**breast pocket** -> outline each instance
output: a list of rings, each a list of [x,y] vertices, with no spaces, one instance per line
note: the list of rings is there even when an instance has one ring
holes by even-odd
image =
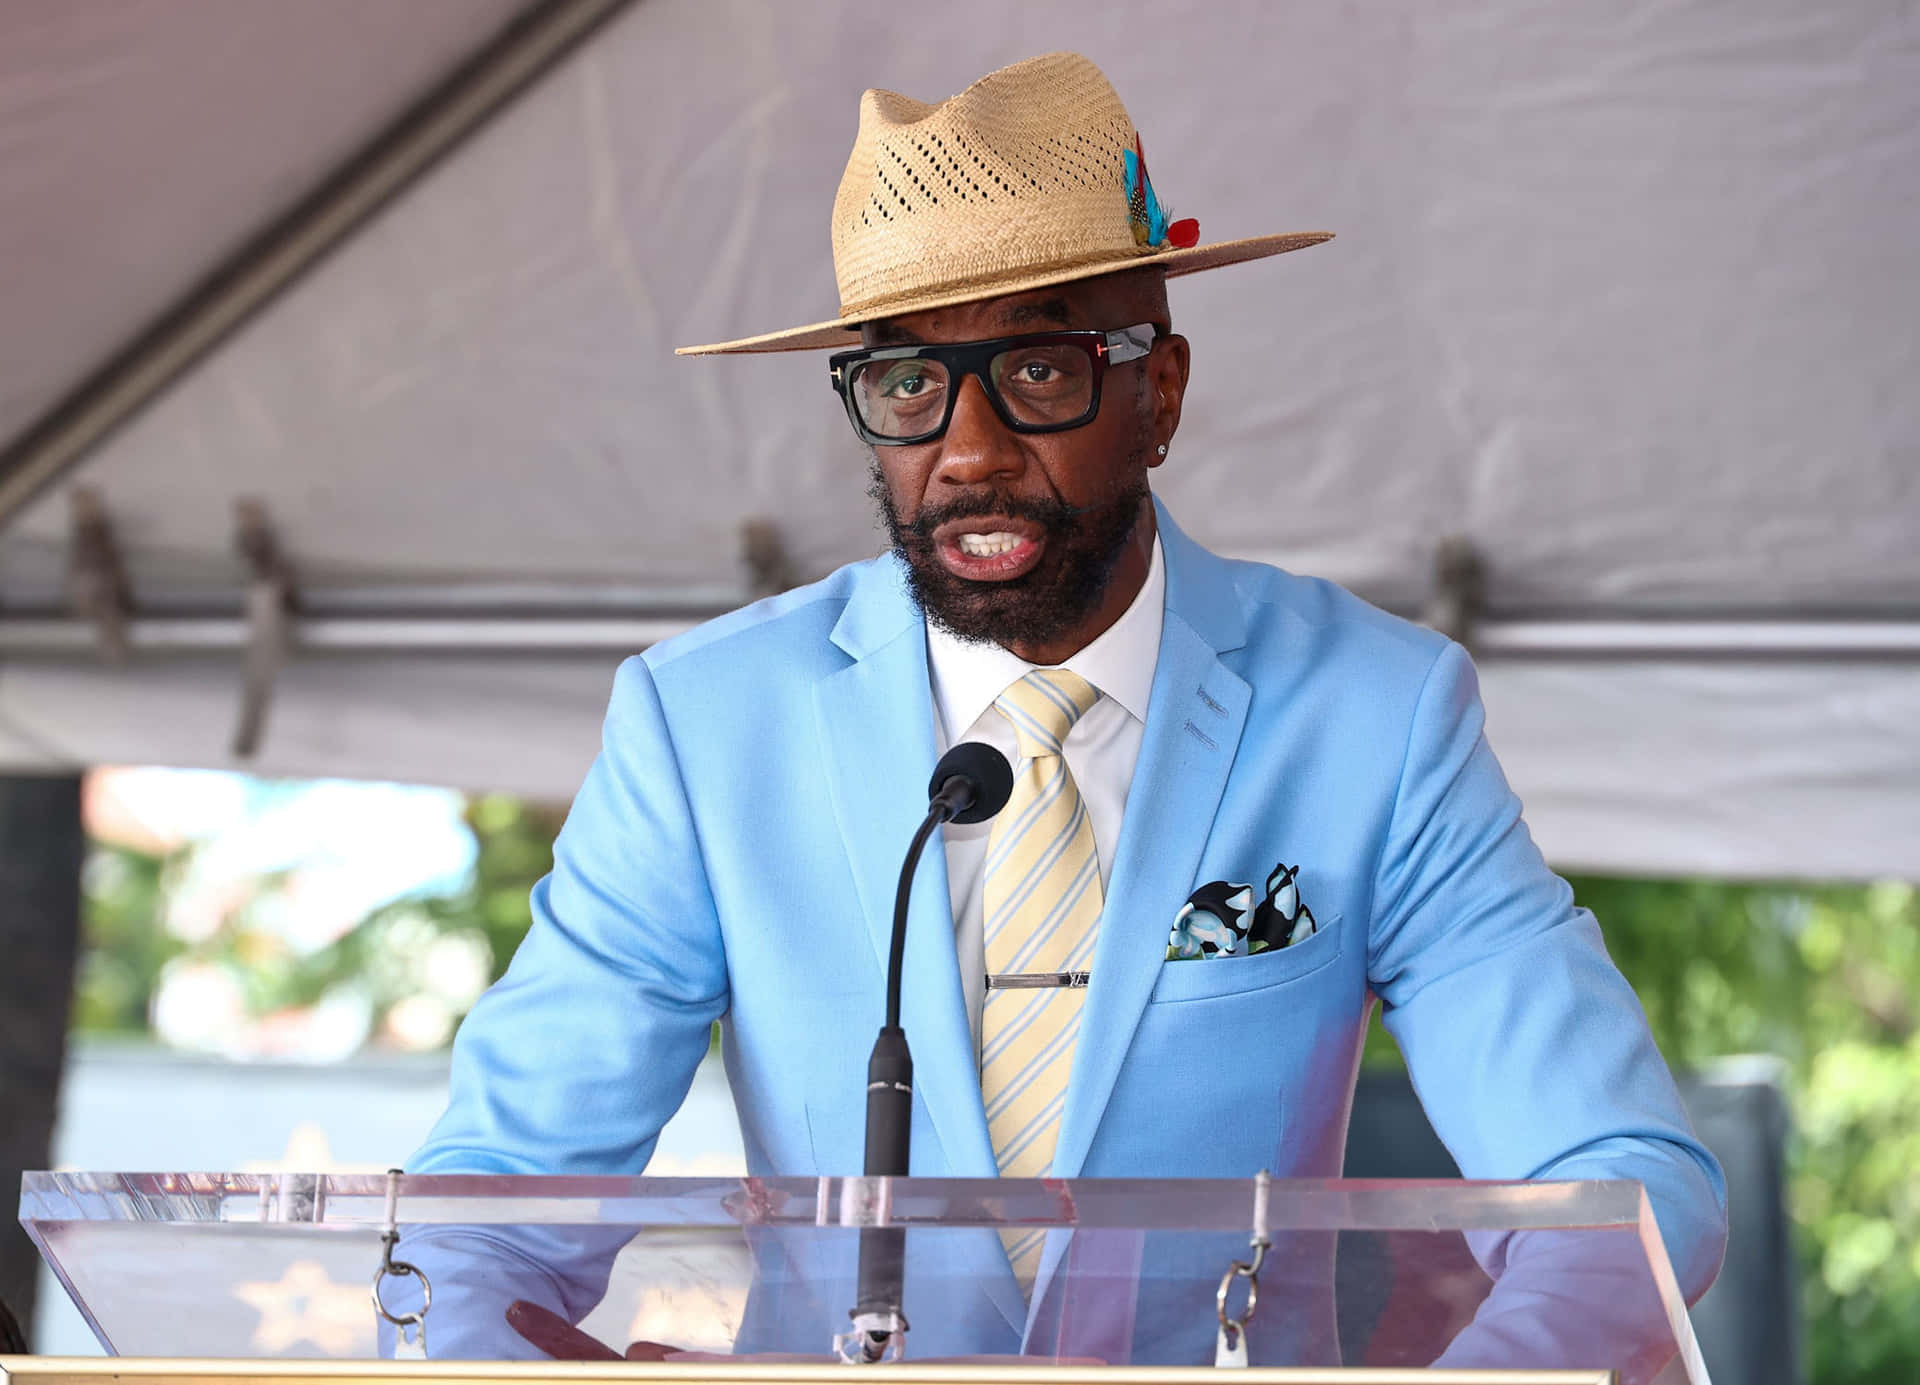
[[[1344,932],[1340,915],[1321,923],[1313,936],[1286,948],[1244,956],[1233,956],[1163,962],[1149,1001],[1153,1004],[1172,1004],[1238,995],[1283,985],[1313,974],[1337,960],[1341,954]]]

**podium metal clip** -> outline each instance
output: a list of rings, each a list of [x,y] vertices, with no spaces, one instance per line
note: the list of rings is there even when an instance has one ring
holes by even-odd
[[[1250,1260],[1232,1262],[1222,1278],[1216,1294],[1216,1304],[1219,1327],[1216,1348],[1216,1367],[1245,1367],[1248,1363],[1246,1325],[1257,1309],[1259,1274],[1270,1246],[1269,1222],[1271,1175],[1263,1169],[1255,1177],[1253,1222]],[[1245,1304],[1237,1316],[1228,1314],[1228,1300],[1235,1278],[1245,1278],[1247,1288]]]
[[[400,1238],[397,1222],[398,1183],[403,1171],[394,1167],[388,1171],[385,1210],[385,1229],[382,1238],[382,1260],[374,1275],[370,1290],[372,1303],[378,1315],[396,1328],[394,1360],[426,1359],[425,1317],[432,1304],[432,1288],[427,1276],[414,1265],[394,1258],[394,1250]],[[388,1275],[419,1278],[423,1298],[419,1308],[403,1314],[394,1314],[381,1297],[382,1282]]]

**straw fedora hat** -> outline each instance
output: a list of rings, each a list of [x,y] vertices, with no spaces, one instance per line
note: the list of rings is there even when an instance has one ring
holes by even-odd
[[[1197,222],[1168,222],[1147,174],[1141,140],[1111,84],[1092,62],[1079,54],[1055,52],[990,73],[945,102],[931,106],[888,91],[868,90],[861,99],[858,134],[834,203],[830,236],[842,310],[837,319],[722,343],[678,348],[681,355],[857,347],[862,323],[1152,265],[1175,276],[1304,248],[1332,238],[1323,232],[1270,235],[1197,245]]]

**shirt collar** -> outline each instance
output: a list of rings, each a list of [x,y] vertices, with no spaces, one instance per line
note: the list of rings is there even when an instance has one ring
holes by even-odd
[[[1079,675],[1144,725],[1162,632],[1166,582],[1161,542],[1156,532],[1147,578],[1129,607],[1111,627],[1061,665]],[[1036,667],[998,644],[965,642],[928,620],[927,637],[930,684],[949,742],[961,738],[1009,685]]]

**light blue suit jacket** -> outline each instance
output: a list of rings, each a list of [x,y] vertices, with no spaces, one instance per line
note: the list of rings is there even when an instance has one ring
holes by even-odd
[[[1639,1178],[1647,1189],[1687,1297],[1709,1284],[1725,1242],[1721,1171],[1693,1135],[1635,996],[1607,957],[1595,923],[1542,861],[1486,740],[1473,670],[1462,649],[1323,582],[1208,554],[1160,512],[1167,608],[1145,734],[1106,898],[1054,1167],[1056,1176],[1338,1176],[1362,1035],[1377,996],[1435,1128],[1469,1178]],[[923,626],[890,555],[724,617],[625,662],[614,689],[601,753],[556,844],[554,870],[533,892],[534,924],[507,974],[474,1008],[455,1043],[451,1105],[409,1171],[639,1172],[688,1088],[716,1018],[753,1173],[854,1174],[862,1167],[865,1060],[880,1021],[892,898],[906,841],[923,814],[936,747]],[[916,1062],[912,1168],[925,1175],[992,1176],[995,1170],[959,974],[942,852],[922,862],[909,925],[903,1019]],[[1216,878],[1261,886],[1277,861],[1293,864],[1320,931],[1297,946],[1249,957],[1165,962],[1168,930],[1191,890]]]

